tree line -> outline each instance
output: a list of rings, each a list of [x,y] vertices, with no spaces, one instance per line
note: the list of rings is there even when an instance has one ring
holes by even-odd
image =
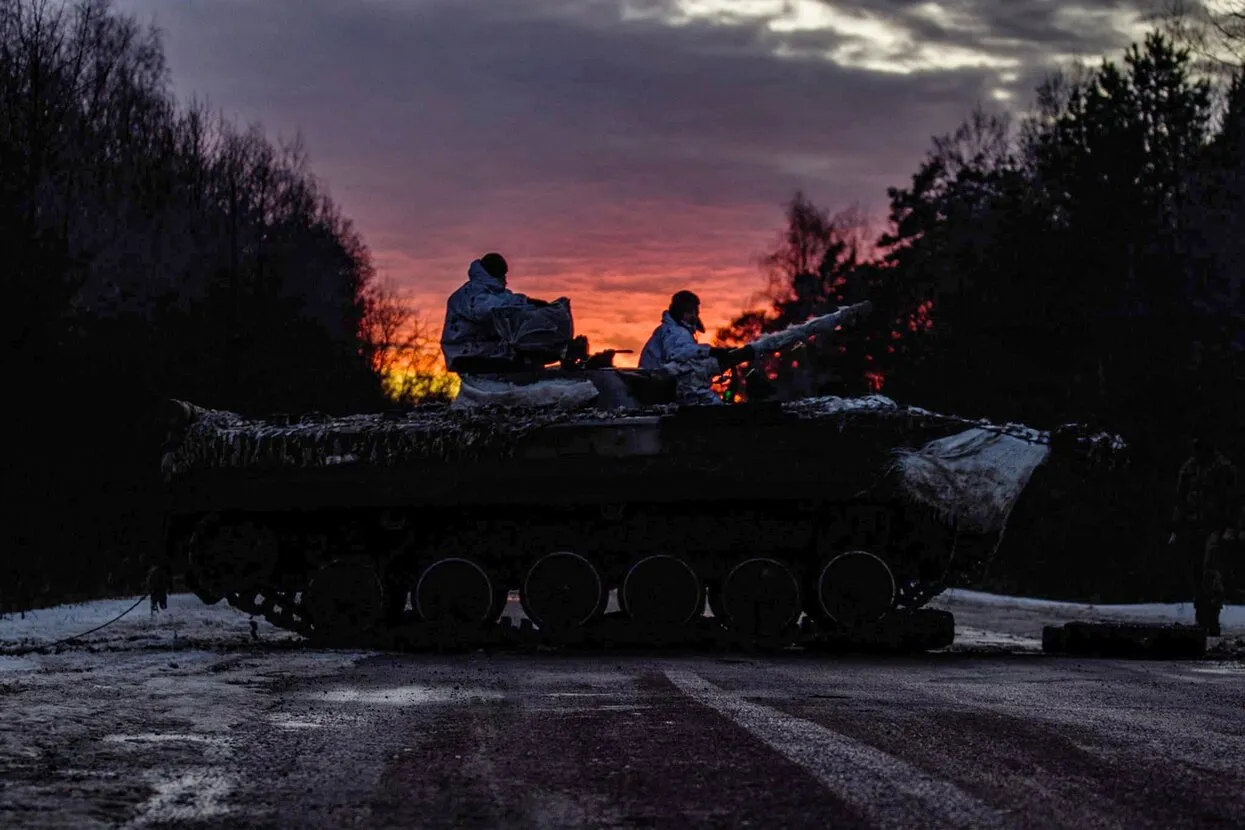
[[[160,532],[158,467],[163,433],[156,417],[161,398],[178,397],[257,415],[283,411],[346,412],[386,407],[385,378],[393,363],[419,344],[409,316],[393,288],[377,279],[368,249],[314,174],[299,140],[273,142],[256,126],[240,128],[197,101],[181,104],[172,93],[158,33],[117,12],[109,0],[0,0],[0,234],[6,259],[0,319],[11,343],[4,356],[13,420],[5,453],[11,482],[5,554],[0,570],[0,609],[57,597],[137,586]]]
[[[1166,25],[1131,47],[1121,61],[1054,73],[1037,88],[1030,111],[1016,120],[978,107],[954,130],[937,138],[906,186],[890,188],[887,230],[876,235],[854,210],[832,214],[798,193],[786,209],[786,229],[765,263],[770,274],[766,307],[745,312],[716,334],[720,343],[733,344],[868,296],[879,310],[872,319],[832,339],[765,360],[766,373],[781,395],[883,393],[931,409],[1049,428],[1076,421],[1122,434],[1131,442],[1134,475],[1094,523],[1062,524],[1058,518],[1010,535],[999,586],[1055,595],[1170,598],[1184,583],[1164,548],[1176,474],[1194,436],[1214,440],[1244,464],[1237,424],[1244,375],[1245,319],[1242,200],[1245,195],[1245,74],[1230,65],[1223,83],[1208,77],[1190,29]],[[1232,34],[1226,19],[1211,33]],[[735,378],[731,394],[747,395]]]

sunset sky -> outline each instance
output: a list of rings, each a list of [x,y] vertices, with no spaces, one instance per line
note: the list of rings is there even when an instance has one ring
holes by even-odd
[[[539,297],[571,296],[577,327],[595,348],[640,348],[675,289],[699,292],[709,333],[747,305],[765,282],[756,262],[782,227],[782,205],[797,188],[832,210],[856,203],[884,222],[887,185],[906,185],[935,133],[952,131],[978,100],[995,107],[1024,108],[1044,71],[1074,59],[1118,54],[1141,33],[1151,1],[954,0],[944,2],[785,0],[119,0],[117,6],[162,29],[172,80],[179,96],[198,95],[240,122],[259,121],[273,137],[301,131],[315,171],[370,245],[381,274],[392,277],[439,331],[447,295],[463,281],[469,260],[489,250],[500,250],[511,263],[511,288]]]

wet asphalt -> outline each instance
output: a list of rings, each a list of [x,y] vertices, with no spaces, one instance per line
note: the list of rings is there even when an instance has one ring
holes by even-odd
[[[0,726],[0,825],[4,827],[535,827],[1048,828],[1245,827],[1245,666],[1238,662],[1133,662],[1018,655],[935,654],[916,657],[609,656],[597,655],[322,656],[274,652],[111,655],[107,669],[81,669],[81,661],[53,664],[0,692],[0,708],[27,714],[25,739],[12,723]]]
[[[254,761],[273,775],[239,792],[234,802],[256,820],[279,826],[283,804],[306,826],[545,827],[1172,827],[1245,826],[1245,672],[1206,666],[943,657],[912,660],[706,659],[655,660],[478,658],[457,661],[383,658],[366,661],[341,677],[284,693],[282,709],[291,719],[324,726],[293,727],[272,721],[263,726]],[[355,725],[333,725],[334,714],[361,715]]]

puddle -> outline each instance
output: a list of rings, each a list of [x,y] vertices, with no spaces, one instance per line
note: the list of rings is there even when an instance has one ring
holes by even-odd
[[[1221,664],[1202,666],[1197,666],[1190,669],[1193,673],[1222,675],[1229,676],[1238,676],[1245,675],[1245,663],[1226,663]]]
[[[214,735],[167,733],[141,733],[143,734],[126,735],[116,734],[103,737],[104,742],[113,743],[127,743],[131,742],[154,743],[197,743],[215,745],[227,743],[227,739]]]
[[[609,704],[596,707],[597,710],[614,711],[634,711],[644,709],[648,709],[655,708],[650,704]]]
[[[543,685],[592,687],[603,688],[617,688],[630,682],[633,678],[628,675],[617,672],[584,671],[568,666],[566,671],[555,671],[534,669],[525,673],[523,681],[526,685],[535,686]]]
[[[366,690],[343,688],[309,695],[310,699],[328,702],[404,706],[412,706],[449,703],[467,703],[479,701],[504,699],[504,694],[498,691],[482,689],[458,689],[441,687],[406,686]]]
[[[1042,651],[1042,640],[1034,638],[966,627],[957,627],[955,639],[951,649],[996,648],[1004,648],[1027,651]]]
[[[295,730],[296,729],[314,729],[323,727],[324,724],[305,720],[289,720],[273,718],[270,721],[273,725],[279,728]]]

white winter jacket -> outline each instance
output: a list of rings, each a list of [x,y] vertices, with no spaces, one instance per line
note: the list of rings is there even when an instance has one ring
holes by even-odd
[[[710,347],[696,342],[693,329],[677,321],[667,311],[663,313],[661,325],[657,327],[643,348],[639,364],[640,369],[657,369],[668,363],[689,361],[709,357]]]
[[[495,330],[490,314],[495,309],[510,307],[522,307],[530,304],[526,296],[508,290],[501,282],[486,271],[477,259],[471,263],[468,270],[468,281],[449,297],[441,339],[441,345],[447,368],[459,357],[508,357],[507,351]]]

